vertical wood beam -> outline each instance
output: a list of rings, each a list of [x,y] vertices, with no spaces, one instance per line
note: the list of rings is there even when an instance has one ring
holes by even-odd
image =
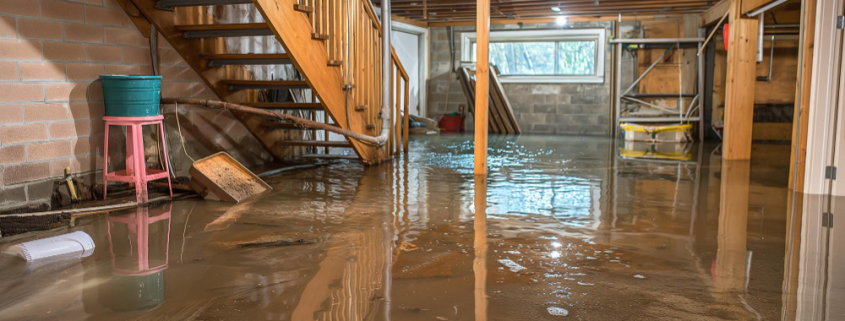
[[[747,257],[747,236],[750,165],[750,161],[735,161],[723,160],[721,167],[720,205],[717,243],[718,247],[715,266],[716,287],[728,296],[733,291],[741,291],[744,285]]]
[[[476,41],[477,45],[476,70],[475,117],[475,121],[474,172],[477,175],[487,175],[487,163],[488,113],[489,81],[489,52],[490,8],[490,0],[477,0],[476,27]]]
[[[741,13],[741,0],[731,0],[730,7],[729,47],[727,57],[725,116],[725,133],[723,146],[723,157],[728,160],[750,160],[753,118],[754,96],[756,80],[756,59],[758,22],[757,18],[749,18]]]
[[[801,26],[801,42],[799,46],[799,66],[796,90],[796,100],[794,108],[792,142],[789,177],[789,189],[799,192],[804,192],[805,162],[806,158],[810,100],[811,92],[813,55],[815,43],[815,28],[817,0],[803,0]]]

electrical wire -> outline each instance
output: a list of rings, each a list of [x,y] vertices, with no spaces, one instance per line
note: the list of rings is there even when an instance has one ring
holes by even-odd
[[[175,103],[175,114],[178,131],[180,139],[180,141],[184,154],[193,162],[197,162],[194,158],[189,155],[185,147],[185,141],[183,136],[181,127],[179,119],[178,104],[179,103]]]

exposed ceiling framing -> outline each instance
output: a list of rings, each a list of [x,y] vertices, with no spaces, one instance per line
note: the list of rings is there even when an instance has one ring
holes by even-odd
[[[718,1],[688,0],[563,0],[556,1],[540,0],[491,0],[491,19],[553,18],[559,16],[603,16],[620,14],[625,15],[668,15],[677,14],[700,13],[708,9]],[[391,0],[393,14],[419,21],[430,22],[448,22],[471,21],[475,19],[476,2],[472,0]],[[379,7],[381,0],[372,0],[375,5]]]

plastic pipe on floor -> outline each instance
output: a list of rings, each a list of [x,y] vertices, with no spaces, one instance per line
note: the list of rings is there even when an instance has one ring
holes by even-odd
[[[86,257],[91,255],[95,248],[94,240],[86,233],[81,231],[71,233],[27,242],[13,246],[10,250],[15,254],[30,262],[48,258],[53,258],[62,256],[73,257]]]

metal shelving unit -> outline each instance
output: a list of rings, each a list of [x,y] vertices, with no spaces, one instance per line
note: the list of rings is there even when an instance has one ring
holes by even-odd
[[[616,73],[615,77],[616,95],[614,102],[616,124],[617,130],[621,122],[644,123],[675,123],[698,122],[699,141],[703,141],[704,129],[703,109],[704,105],[703,99],[704,87],[704,56],[700,55],[697,59],[697,81],[695,93],[651,93],[647,94],[629,93],[662,59],[662,55],[632,84],[627,88],[622,88],[621,72],[622,68],[622,54],[624,45],[675,45],[679,48],[692,48],[696,47],[700,50],[705,38],[642,38],[640,39],[611,39],[610,44],[615,46],[617,60]],[[643,100],[654,98],[679,98],[679,107],[683,102],[683,98],[689,98],[693,98],[690,105],[687,109],[689,113],[685,116],[683,108],[678,108],[678,117],[661,116],[657,117],[622,117],[622,100],[634,102],[645,107],[660,110],[664,109]]]

